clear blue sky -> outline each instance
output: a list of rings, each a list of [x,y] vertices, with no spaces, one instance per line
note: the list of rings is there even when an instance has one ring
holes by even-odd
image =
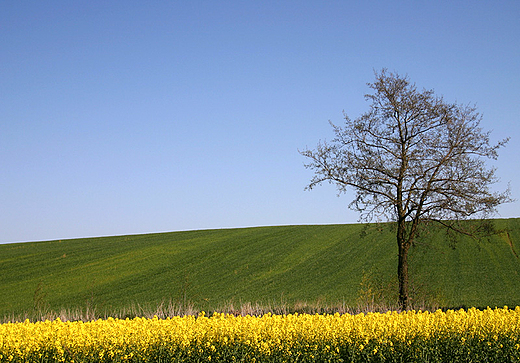
[[[493,140],[512,137],[496,164],[503,189],[510,180],[514,198],[520,199],[518,169],[520,147],[520,1],[506,1],[44,1],[2,1],[0,5],[0,242],[8,242],[182,230],[288,224],[355,223],[358,215],[346,207],[354,194],[337,197],[334,186],[325,185],[310,192],[304,190],[312,175],[298,149],[315,146],[320,139],[330,139],[333,134],[327,120],[340,124],[343,110],[353,119],[369,108],[363,96],[369,90],[366,84],[382,66],[407,76],[421,88],[432,88],[450,102],[475,103],[484,117],[483,128],[493,130]],[[500,207],[500,217],[520,217],[518,202]]]

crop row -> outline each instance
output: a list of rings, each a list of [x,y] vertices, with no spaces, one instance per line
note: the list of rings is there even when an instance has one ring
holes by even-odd
[[[145,318],[65,322],[59,320],[40,322],[7,323],[0,325],[0,362],[233,362],[237,361],[258,362],[520,362],[520,306],[513,310],[506,307],[499,309],[417,312],[319,315],[299,314],[284,315],[240,316],[221,314],[175,317],[165,319]]]

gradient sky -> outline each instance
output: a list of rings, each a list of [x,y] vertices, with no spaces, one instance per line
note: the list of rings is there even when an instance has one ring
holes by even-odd
[[[297,149],[313,148],[319,140],[333,137],[328,120],[341,124],[343,109],[352,119],[369,109],[363,95],[370,91],[366,85],[382,67],[406,75],[421,88],[433,89],[448,101],[475,104],[484,117],[482,127],[492,131],[493,141],[512,137],[496,163],[503,190],[510,181],[513,197],[520,199],[518,169],[520,147],[520,1],[508,1],[92,1],[19,1],[2,1],[0,5],[0,242],[10,242],[195,229],[291,224],[356,223],[359,215],[347,208],[354,194],[338,196],[333,185],[303,191],[312,176]],[[500,207],[500,218],[520,217],[518,202]]]

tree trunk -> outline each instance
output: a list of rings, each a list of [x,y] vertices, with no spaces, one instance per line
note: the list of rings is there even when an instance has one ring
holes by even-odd
[[[406,227],[405,221],[402,220],[398,222],[397,240],[398,246],[398,267],[399,297],[399,305],[401,310],[404,311],[408,309],[409,305],[409,293],[408,288],[409,288],[408,265],[408,256],[409,244],[405,237]]]
[[[409,294],[408,290],[409,286],[408,269],[408,247],[404,244],[400,244],[399,248],[398,263],[398,270],[399,292],[399,306],[402,311],[407,310],[409,306]]]

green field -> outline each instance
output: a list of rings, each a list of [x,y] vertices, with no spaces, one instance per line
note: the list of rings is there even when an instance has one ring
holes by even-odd
[[[131,305],[152,306],[168,301],[187,303],[207,311],[224,305],[252,303],[269,304],[293,304],[301,302],[354,305],[378,288],[391,296],[395,282],[397,255],[394,234],[387,225],[373,226],[355,225],[286,226],[192,231],[9,244],[0,245],[0,266],[2,273],[0,283],[0,316],[8,316],[42,308],[55,310],[91,307],[101,310],[120,309]],[[520,219],[495,220],[497,228],[508,228],[510,239],[505,233],[479,241],[464,237],[453,249],[449,247],[442,232],[433,230],[411,252],[410,268],[417,297],[424,296],[445,307],[472,306],[520,306],[520,260],[516,254],[520,254]]]

